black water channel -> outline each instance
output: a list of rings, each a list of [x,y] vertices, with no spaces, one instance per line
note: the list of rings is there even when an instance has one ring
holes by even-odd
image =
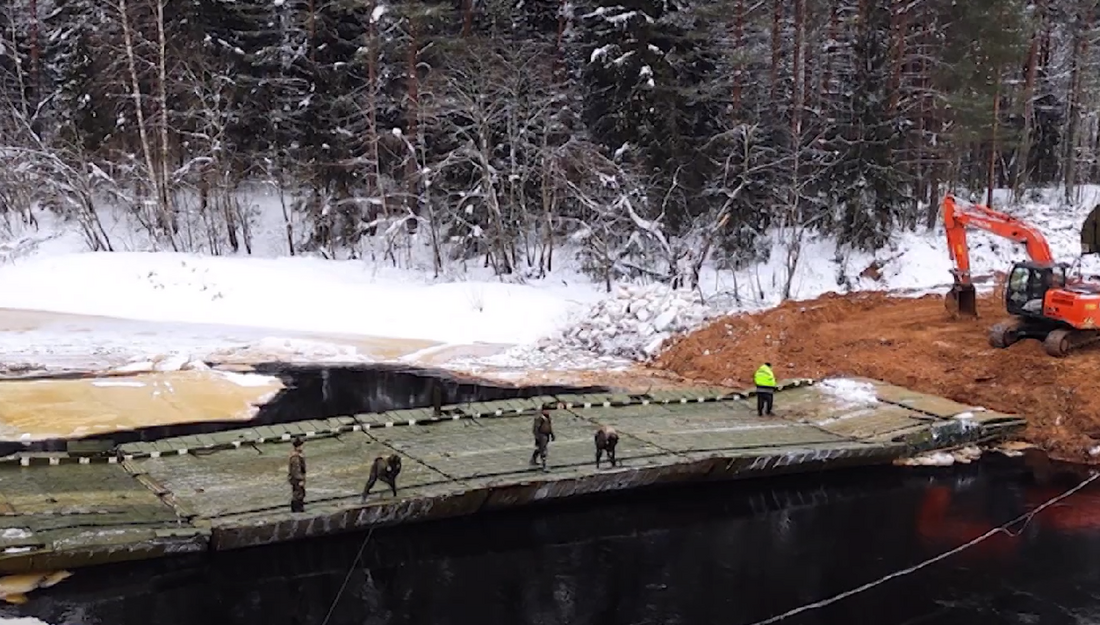
[[[54,625],[194,625],[601,624],[751,624],[847,591],[951,550],[1078,484],[1082,476],[1036,472],[1035,463],[993,455],[972,466],[944,468],[850,470],[753,482],[667,487],[391,529],[362,534],[169,561],[118,566],[81,572],[51,589],[36,592],[26,605],[0,607],[0,616],[34,616]],[[960,553],[825,606],[795,614],[779,623],[896,624],[1100,623],[1100,480],[1032,519]]]

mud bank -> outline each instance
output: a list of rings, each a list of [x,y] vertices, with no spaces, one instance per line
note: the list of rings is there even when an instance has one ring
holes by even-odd
[[[1004,317],[1003,302],[992,295],[978,299],[979,320],[951,319],[944,310],[942,294],[916,298],[895,297],[882,293],[860,293],[847,295],[830,294],[809,301],[791,301],[765,313],[728,316],[678,340],[658,357],[655,367],[692,379],[711,383],[750,382],[753,369],[761,362],[772,361],[777,377],[865,376],[961,402],[1025,416],[1029,425],[1024,437],[1064,460],[1095,463],[1100,457],[1088,453],[1100,444],[1100,386],[1095,385],[1100,373],[1100,347],[1088,347],[1063,359],[1047,356],[1038,341],[1026,340],[1005,349],[995,349],[988,344],[987,329]]]

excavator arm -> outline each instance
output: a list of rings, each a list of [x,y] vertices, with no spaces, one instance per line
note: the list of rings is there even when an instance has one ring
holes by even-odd
[[[967,233],[967,227],[974,227],[1025,245],[1029,256],[1034,262],[1042,264],[1054,264],[1049,245],[1044,236],[1033,226],[1011,216],[981,205],[972,204],[965,206],[960,206],[952,195],[946,195],[943,201],[943,215],[950,256],[954,263],[953,273],[954,283],[947,295],[945,303],[949,310],[960,315],[976,316],[976,292],[972,282]]]

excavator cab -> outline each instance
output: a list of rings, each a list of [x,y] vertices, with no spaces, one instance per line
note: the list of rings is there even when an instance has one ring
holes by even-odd
[[[1044,315],[1044,302],[1047,292],[1053,288],[1061,289],[1066,287],[1067,267],[1061,264],[1050,265],[1031,262],[1019,262],[1014,264],[1006,282],[1004,291],[1006,311],[1012,315],[1041,319]]]

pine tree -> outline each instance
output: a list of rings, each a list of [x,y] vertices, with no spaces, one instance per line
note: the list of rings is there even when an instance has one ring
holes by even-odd
[[[105,15],[106,5],[92,0],[54,0],[54,9],[44,20],[45,43],[44,48],[43,81],[49,91],[57,93],[51,104],[54,131],[61,139],[92,153],[102,150],[115,133],[117,116],[116,104],[111,95],[115,66],[110,55],[101,53],[110,45],[113,32]]]
[[[893,229],[901,223],[903,216],[901,212],[909,196],[912,182],[893,160],[903,146],[902,122],[891,109],[891,72],[889,28],[891,18],[889,5],[861,1],[857,7],[848,7],[846,12],[852,16],[849,28],[849,58],[837,73],[848,102],[837,98],[833,103],[837,125],[829,142],[831,149],[839,154],[835,168],[827,178],[827,186],[839,208],[832,218],[840,241],[871,249],[884,245]]]

